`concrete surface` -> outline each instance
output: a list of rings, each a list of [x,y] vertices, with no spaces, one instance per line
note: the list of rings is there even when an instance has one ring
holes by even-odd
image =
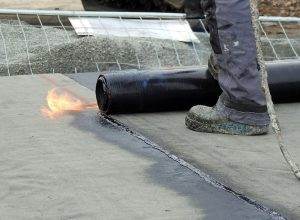
[[[97,116],[97,109],[63,116],[54,120],[42,117],[39,109],[46,104],[45,99],[48,90],[54,87],[62,87],[72,91],[87,100],[95,101],[94,92],[80,85],[63,75],[52,75],[0,77],[0,162],[0,207],[1,219],[177,219],[206,219],[210,220],[223,219],[271,219],[270,215],[259,210],[254,206],[221,189],[213,187],[193,172],[175,162],[165,155],[120,128]],[[148,127],[152,129],[153,124]]]
[[[185,112],[166,112],[164,113],[138,114],[112,116],[114,118],[127,125],[132,129],[142,134],[169,151],[209,174],[215,179],[236,191],[253,199],[277,211],[289,219],[300,219],[300,182],[292,175],[281,154],[275,138],[272,133],[266,136],[250,137],[245,137],[197,133],[186,129],[184,124]],[[284,104],[276,106],[283,129],[284,136],[290,151],[297,163],[300,163],[299,133],[300,131],[300,103]],[[93,90],[95,86],[96,74],[79,74],[71,76],[72,78]]]
[[[83,6],[81,0],[0,0],[0,7],[3,8],[17,8],[38,9],[51,9],[70,10],[83,10]]]
[[[34,9],[47,9],[52,10],[56,9],[63,10],[85,10],[83,9],[90,10],[112,10],[108,7],[104,6],[100,6],[98,1],[96,0],[0,0],[0,8],[13,8]]]

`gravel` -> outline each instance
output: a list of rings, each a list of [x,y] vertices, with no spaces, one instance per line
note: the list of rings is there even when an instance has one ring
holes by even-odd
[[[182,66],[204,65],[210,52],[209,44],[207,38],[203,37],[203,42],[195,45],[196,51],[192,44],[155,39],[139,38],[123,38],[99,36],[95,37],[90,36],[84,37],[77,36],[74,31],[53,27],[45,27],[45,29],[22,22],[27,41],[27,48],[26,46],[23,33],[19,23],[15,21],[0,21],[3,38],[0,35],[0,75],[8,75],[7,65],[11,75],[29,74],[33,73],[35,74],[56,72],[57,73],[63,73],[86,72],[102,70],[140,68],[148,69],[155,68],[166,68]],[[5,41],[8,60],[8,66],[6,58],[3,37]],[[177,56],[174,48],[176,48]],[[198,59],[196,55],[197,50]],[[45,36],[46,31],[47,39]]]
[[[38,26],[30,25],[24,22],[21,22],[26,38],[28,44],[25,44],[24,35],[21,27],[18,21],[10,20],[1,20],[0,49],[0,75],[20,75],[24,74],[61,73],[65,74],[77,72],[106,71],[118,69],[129,69],[138,68],[147,69],[170,68],[185,66],[206,65],[208,57],[211,51],[208,36],[201,33],[197,34],[201,42],[196,44],[165,40],[142,38],[124,38],[99,36],[95,37],[90,36],[82,37],[77,36],[72,29],[65,30],[61,28],[47,26],[43,29]],[[293,56],[293,51],[288,48],[286,42],[281,41],[276,43],[276,48],[281,58]],[[273,52],[265,40],[264,47],[267,59],[274,59]],[[296,42],[296,49],[300,52],[300,43]],[[6,60],[5,47],[7,52],[7,58]]]

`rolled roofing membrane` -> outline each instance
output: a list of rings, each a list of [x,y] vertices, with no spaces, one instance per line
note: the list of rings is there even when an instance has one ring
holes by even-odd
[[[216,80],[210,74],[206,68],[186,68],[182,69],[162,70],[139,70],[110,72],[109,74],[100,74],[96,88],[96,96],[99,108],[102,112],[107,114],[126,113],[149,112],[166,111],[185,110],[197,104],[205,104],[210,105],[215,104],[221,91]],[[273,100],[278,103],[291,102],[295,102],[300,101],[300,60],[290,60],[285,62],[268,63],[269,84]]]

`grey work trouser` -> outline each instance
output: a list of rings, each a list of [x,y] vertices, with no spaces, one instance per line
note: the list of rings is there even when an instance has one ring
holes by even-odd
[[[220,86],[223,92],[217,104],[218,111],[233,121],[253,125],[269,125],[269,117],[267,113],[266,101],[265,96],[261,88],[261,78],[259,72],[259,68],[257,60],[257,53],[254,32],[253,32],[249,0],[202,0],[201,3],[206,15],[206,25],[211,34],[210,38],[212,47],[214,52],[214,60],[220,70],[217,78]]]

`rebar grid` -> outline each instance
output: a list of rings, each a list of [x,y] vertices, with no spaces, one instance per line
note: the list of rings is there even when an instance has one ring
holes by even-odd
[[[168,32],[165,22],[172,20],[182,23],[186,22],[184,14],[144,13],[105,13],[49,11],[17,10],[4,11],[0,9],[0,45],[4,48],[0,52],[0,75],[36,74],[41,73],[69,73],[131,69],[159,69],[174,68],[186,66],[197,66],[206,65],[210,50],[208,33],[202,20],[198,20],[204,33],[197,33],[200,42],[195,42],[189,31],[176,30],[170,34],[171,39],[167,40],[157,39],[150,37],[134,37],[131,32],[138,28],[127,26],[126,21],[134,19],[144,24],[139,29],[150,29],[146,26],[149,19],[156,20],[160,25],[158,31]],[[260,24],[262,30],[265,56],[265,60],[299,59],[300,47],[300,35],[295,34],[300,28],[300,19],[294,18],[262,17]],[[68,19],[69,17],[82,18],[90,17],[97,20],[97,27],[88,27],[83,24],[81,28],[87,32],[86,37],[78,36]],[[115,30],[103,24],[106,18],[118,19],[123,25],[122,30],[125,37],[117,37],[112,34]],[[176,31],[184,34],[188,33],[189,42],[180,42],[174,39],[172,33],[176,33]],[[88,30],[95,30],[102,29],[107,34],[100,36],[92,36]],[[284,47],[285,54],[280,53]]]
[[[158,69],[161,69],[162,68],[160,59],[159,58],[158,52],[157,48],[155,44],[151,39],[150,37],[151,44],[153,45],[155,53],[158,66]],[[140,16],[139,18],[141,22],[143,22],[143,18]]]
[[[272,50],[273,56],[268,56],[264,53],[266,60],[272,60],[295,59],[299,59],[299,47],[300,45],[298,39],[300,39],[300,35],[298,36],[294,36],[294,39],[292,39],[288,36],[285,25],[290,26],[290,28],[294,29],[295,35],[300,29],[300,21],[291,21],[288,19],[285,21],[281,19],[275,20],[271,20],[266,19],[267,21],[262,20],[258,23],[262,34],[262,38],[263,44],[268,43],[268,45]],[[284,45],[289,52],[288,54],[279,54],[282,50],[282,45]]]
[[[7,51],[6,41],[3,34],[1,25],[0,24],[0,29],[1,41],[2,39],[4,49],[3,49],[5,56],[5,60],[7,69],[7,73],[9,77],[10,75],[9,63]]]

